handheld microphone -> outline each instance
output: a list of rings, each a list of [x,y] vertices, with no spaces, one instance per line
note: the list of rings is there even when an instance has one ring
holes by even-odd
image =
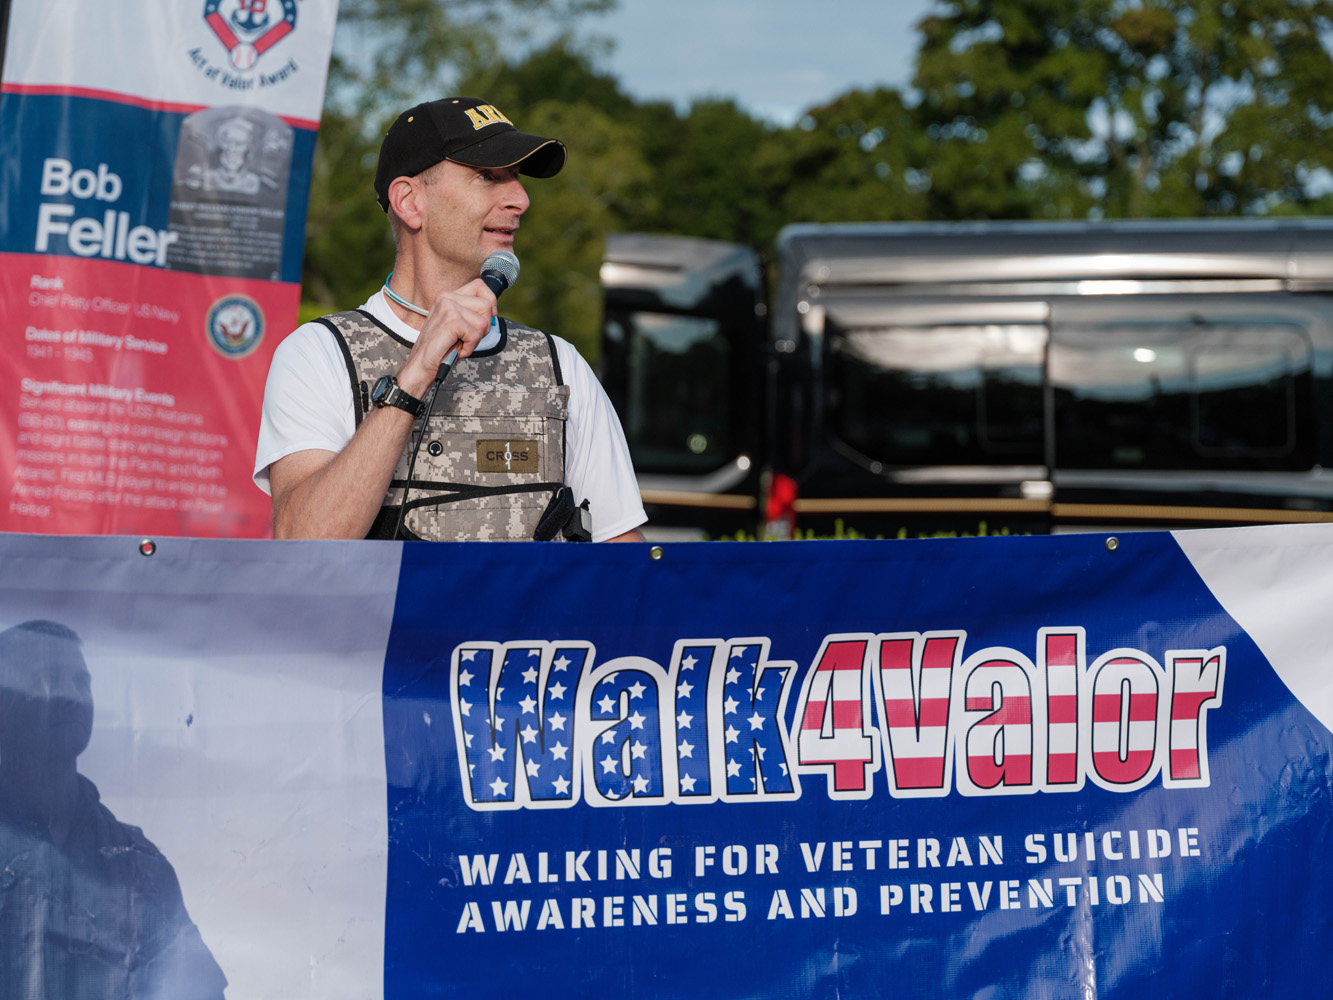
[[[480,275],[481,279],[497,298],[517,281],[520,268],[518,259],[512,252],[501,250],[492,253],[486,257],[482,265]],[[436,381],[438,383],[444,380],[457,358],[457,347],[445,357],[438,370]]]

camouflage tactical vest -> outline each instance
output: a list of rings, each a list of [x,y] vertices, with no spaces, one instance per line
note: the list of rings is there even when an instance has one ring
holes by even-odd
[[[553,341],[544,333],[501,318],[499,346],[458,361],[439,389],[420,446],[425,412],[417,420],[368,538],[392,538],[406,496],[401,538],[435,540],[532,540],[539,519],[564,479],[564,435],[570,387],[564,385]],[[349,370],[357,427],[369,409],[369,388],[383,375],[396,374],[412,346],[359,309],[320,318],[336,336]],[[414,446],[417,456],[408,480]]]

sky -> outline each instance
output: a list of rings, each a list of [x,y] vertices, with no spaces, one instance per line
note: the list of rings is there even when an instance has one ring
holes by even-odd
[[[808,107],[819,105],[851,89],[884,86],[906,88],[910,82],[918,37],[914,26],[933,5],[932,0],[718,0],[620,0],[616,12],[587,21],[588,31],[610,37],[616,47],[602,66],[618,78],[627,92],[638,100],[669,100],[683,107],[696,98],[731,98],[753,115],[783,126],[793,124]]]

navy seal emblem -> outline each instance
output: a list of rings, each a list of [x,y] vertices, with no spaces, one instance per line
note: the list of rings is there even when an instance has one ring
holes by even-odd
[[[222,355],[233,358],[240,358],[250,353],[257,346],[263,335],[265,325],[263,312],[255,301],[244,295],[232,294],[216,300],[209,310],[206,321],[206,329],[210,342]]]

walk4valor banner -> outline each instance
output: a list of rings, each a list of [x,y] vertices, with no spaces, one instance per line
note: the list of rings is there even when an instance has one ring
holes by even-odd
[[[0,996],[412,998],[425,996],[603,998],[1318,996],[1332,975],[1333,806],[1331,791],[1333,525],[1126,535],[883,542],[566,546],[0,536]]]
[[[140,533],[204,536],[262,536],[269,532],[269,501],[249,483],[263,388],[273,349],[295,324],[312,159],[338,0],[141,0],[129,4],[82,0],[15,0],[10,10],[0,106],[0,293],[5,305],[4,348],[0,353],[0,476],[7,493],[0,508],[0,530],[65,534]]]

